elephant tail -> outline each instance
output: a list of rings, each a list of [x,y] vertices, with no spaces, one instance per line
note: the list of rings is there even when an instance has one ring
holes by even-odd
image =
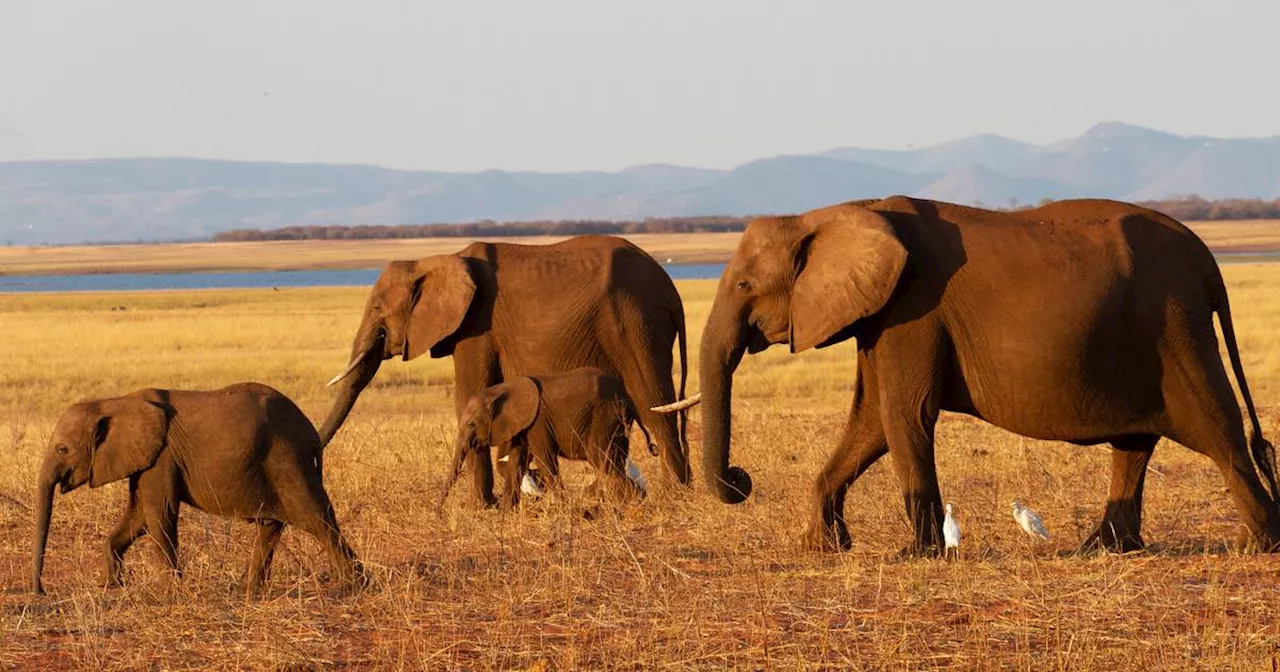
[[[626,414],[625,421],[625,425],[628,431],[633,423],[639,428],[642,434],[649,453],[654,456],[658,456],[658,451],[656,446],[652,440],[649,431],[640,418],[638,413],[629,397],[625,401],[624,413]]]
[[[1224,281],[1215,263],[1209,282],[1209,293],[1213,309],[1218,315],[1226,347],[1232,368],[1252,424],[1249,443],[1252,456],[1268,487],[1273,501],[1280,502],[1280,489],[1276,469],[1275,447],[1264,438],[1258,414],[1248,387],[1240,357]]]

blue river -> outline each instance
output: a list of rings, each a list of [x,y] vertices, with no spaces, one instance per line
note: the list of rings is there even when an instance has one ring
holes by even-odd
[[[160,273],[60,275],[0,275],[0,293],[41,292],[108,291],[243,288],[278,288],[332,286],[371,286],[380,273],[380,269],[357,269],[353,270],[310,270],[243,272]],[[725,264],[670,264],[663,267],[673,279],[718,279],[723,271]],[[1227,252],[1216,255],[1219,263],[1270,261],[1280,261],[1280,252]]]
[[[72,275],[0,275],[0,293],[38,292],[111,291],[242,288],[282,288],[328,286],[371,286],[380,273],[380,269],[360,269],[356,270],[314,270],[242,272],[102,274]],[[663,267],[673,279],[718,279],[724,268],[724,264],[671,264]]]

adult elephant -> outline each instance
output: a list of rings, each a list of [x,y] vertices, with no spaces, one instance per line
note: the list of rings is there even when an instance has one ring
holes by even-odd
[[[621,238],[587,234],[549,245],[476,242],[453,254],[390,263],[371,289],[346,371],[329,382],[342,384],[319,434],[326,446],[344,421],[359,396],[386,359],[400,357],[407,361],[428,352],[434,358],[452,356],[455,370],[454,408],[459,416],[471,398],[491,386],[521,375],[558,373],[589,365],[619,376],[640,412],[640,421],[650,429],[668,471],[683,485],[690,482],[684,419],[648,410],[678,397],[672,381],[673,343],[677,341],[681,368],[679,394],[683,398],[686,378],[686,335],[682,301],[669,276],[657,262],[639,248]],[[487,458],[472,461],[476,496],[487,506],[494,506],[492,462]]]
[[[1274,551],[1280,543],[1274,451],[1264,440],[1242,370],[1224,284],[1215,260],[1201,240],[1179,222],[1152,210],[1109,200],[1064,201],[1018,212],[999,212],[897,196],[883,200],[852,202],[793,216],[752,220],[722,277],[701,343],[701,391],[706,478],[723,502],[740,502],[751,492],[750,477],[729,463],[732,377],[744,354],[788,342],[793,354],[857,337],[858,372],[850,414],[837,447],[814,484],[806,545],[836,551],[852,544],[842,514],[846,490],[873,462],[889,452],[914,532],[912,551],[937,551],[943,514],[934,460],[934,427],[941,410],[967,413],[1024,436],[1088,445],[1109,442],[1113,448],[1111,486],[1103,521],[1088,543],[1121,550],[1140,548],[1141,498],[1146,465],[1159,438],[1165,436],[1211,458],[1223,473],[1233,502],[1260,545]],[[1218,312],[1230,360],[1253,426],[1249,443],[1217,346],[1212,313]]]

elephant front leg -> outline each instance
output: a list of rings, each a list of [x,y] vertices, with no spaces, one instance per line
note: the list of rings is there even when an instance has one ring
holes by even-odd
[[[460,419],[469,400],[487,388],[502,381],[502,376],[496,355],[483,338],[468,338],[458,343],[454,352],[455,387],[454,391],[456,416]],[[472,491],[478,505],[486,509],[498,507],[498,500],[494,495],[494,469],[488,449],[474,455],[470,461],[473,485]]]
[[[888,446],[877,413],[856,402],[847,422],[839,444],[813,485],[810,523],[802,539],[802,544],[806,549],[818,551],[845,551],[853,546],[843,514],[846,493],[856,479],[877,460],[888,452]]]
[[[1120,553],[1141,550],[1145,545],[1141,535],[1141,507],[1146,470],[1159,436],[1135,436],[1112,442],[1112,465],[1110,490],[1103,519],[1099,527],[1080,547],[1080,553],[1104,549]]]
[[[510,510],[519,505],[522,481],[527,471],[526,463],[527,452],[523,447],[513,444],[507,444],[499,447],[498,452],[498,469],[502,476],[502,486],[499,501],[501,508]]]
[[[498,506],[498,500],[494,495],[494,473],[488,451],[482,451],[473,456],[471,463],[473,479],[473,491],[479,505],[483,508],[494,508]]]
[[[173,575],[178,578],[182,578],[178,558],[178,503],[171,501],[162,501],[146,506],[144,514],[147,533],[154,540]]]
[[[181,575],[178,558],[178,536],[179,504],[177,493],[180,483],[176,468],[155,468],[138,474],[136,497],[144,522],[147,534],[154,540],[173,575],[179,579]]]
[[[943,549],[941,532],[944,514],[937,477],[934,450],[934,428],[937,416],[937,410],[929,412],[926,407],[924,411],[907,414],[892,414],[885,419],[887,439],[896,477],[902,490],[906,513],[913,532],[911,544],[903,551],[905,556],[939,556]]]
[[[122,586],[123,570],[122,558],[125,552],[146,530],[144,517],[136,499],[136,484],[131,484],[128,504],[125,513],[107,539],[104,558],[103,582],[106,587],[112,588]]]

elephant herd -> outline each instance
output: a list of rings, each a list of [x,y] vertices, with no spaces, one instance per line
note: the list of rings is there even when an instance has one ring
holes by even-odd
[[[909,552],[941,553],[943,513],[934,456],[934,429],[941,410],[964,413],[1026,437],[1112,447],[1111,483],[1103,518],[1084,546],[1119,551],[1140,549],[1142,493],[1147,463],[1162,436],[1213,459],[1257,547],[1280,551],[1280,499],[1273,446],[1265,440],[1243,372],[1224,282],[1210,250],[1188,227],[1158,212],[1113,200],[1071,200],[1018,211],[996,211],[898,196],[844,203],[793,216],[751,220],[722,275],[700,344],[700,394],[686,398],[686,330],[681,297],[660,264],[625,239],[588,235],[545,246],[476,242],[453,254],[390,263],[370,291],[346,369],[331,381],[338,393],[318,432],[292,402],[270,387],[249,383],[208,392],[145,390],[124,397],[76,404],[58,421],[39,480],[33,587],[38,590],[54,490],[129,478],[129,508],[106,544],[106,582],[118,583],[121,553],[142,533],[155,537],[176,570],[176,522],[179,503],[257,523],[259,532],[245,583],[250,593],[260,589],[283,524],[294,524],[321,539],[350,585],[362,581],[360,565],[342,537],[321,480],[321,455],[385,360],[453,357],[458,427],[449,484],[470,460],[474,496],[483,507],[497,505],[490,446],[498,446],[503,504],[514,504],[531,468],[554,484],[559,457],[587,460],[598,470],[597,482],[626,500],[644,496],[643,486],[627,476],[627,428],[637,421],[675,482],[691,484],[685,414],[701,403],[703,480],[723,503],[741,503],[753,490],[749,473],[730,463],[732,378],[744,355],[786,343],[794,353],[856,339],[857,368],[851,409],[836,447],[812,486],[806,547],[839,552],[852,544],[842,511],[848,487],[874,462],[889,453],[913,532]],[[1252,429],[1249,438],[1219,350],[1213,320],[1215,312]],[[680,360],[679,385],[673,384],[673,344]]]

